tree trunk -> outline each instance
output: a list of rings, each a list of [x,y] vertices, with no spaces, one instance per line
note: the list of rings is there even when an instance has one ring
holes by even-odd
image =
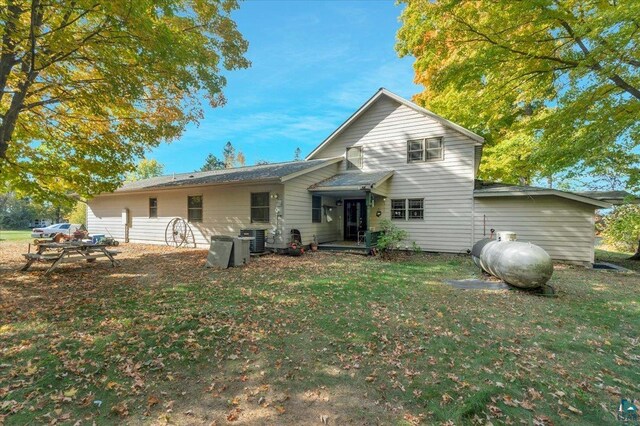
[[[640,239],[638,242],[638,246],[634,255],[629,258],[629,260],[636,260],[640,261]]]

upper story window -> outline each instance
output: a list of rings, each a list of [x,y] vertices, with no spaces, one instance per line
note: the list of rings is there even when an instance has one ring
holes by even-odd
[[[346,149],[347,170],[352,170],[361,169],[362,167],[363,160],[362,147],[351,147]]]
[[[312,195],[312,223],[321,223],[322,221],[322,198],[323,197],[314,195],[313,197]]]
[[[157,210],[158,206],[157,202],[157,198],[149,198],[149,218],[157,218]]]
[[[407,140],[407,163],[411,163],[442,160],[444,157],[443,137],[436,137],[434,138],[426,138],[411,140]]]
[[[269,192],[261,192],[259,193],[251,193],[251,223],[269,223]]]
[[[200,194],[199,196],[188,196],[188,221],[193,222],[202,222],[203,218],[203,198]]]

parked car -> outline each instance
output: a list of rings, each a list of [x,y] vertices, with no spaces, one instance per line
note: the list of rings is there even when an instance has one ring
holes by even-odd
[[[31,237],[34,238],[49,238],[54,236],[59,233],[63,233],[69,235],[73,234],[77,230],[81,228],[81,225],[77,224],[63,223],[58,223],[45,227],[35,228],[32,230]]]

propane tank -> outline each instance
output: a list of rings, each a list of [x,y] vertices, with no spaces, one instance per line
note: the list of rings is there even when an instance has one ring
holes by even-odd
[[[486,272],[499,278],[511,285],[522,288],[536,288],[545,284],[551,277],[553,273],[553,264],[551,258],[545,250],[535,244],[522,242],[505,240],[499,241],[488,239],[482,239],[474,245],[471,252],[474,263]]]

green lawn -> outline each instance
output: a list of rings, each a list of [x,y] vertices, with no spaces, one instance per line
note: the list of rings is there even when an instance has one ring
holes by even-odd
[[[461,291],[442,284],[443,279],[476,277],[480,274],[469,258],[461,256],[414,256],[391,262],[361,256],[312,254],[298,258],[266,256],[243,268],[218,271],[203,269],[205,252],[123,244],[122,265],[114,270],[103,264],[73,266],[45,280],[40,270],[25,274],[12,271],[21,259],[4,251],[9,267],[0,271],[6,279],[0,286],[0,413],[6,424],[57,422],[72,424],[168,423],[185,424],[321,424],[325,415],[329,424],[409,424],[428,423],[471,424],[524,422],[530,424],[616,424],[614,413],[621,395],[640,398],[640,305],[638,276],[563,266],[556,270],[552,281],[559,297],[545,298],[518,291]]]
[[[27,230],[0,230],[0,242],[5,241],[28,241],[32,239],[31,234],[31,229]]]

